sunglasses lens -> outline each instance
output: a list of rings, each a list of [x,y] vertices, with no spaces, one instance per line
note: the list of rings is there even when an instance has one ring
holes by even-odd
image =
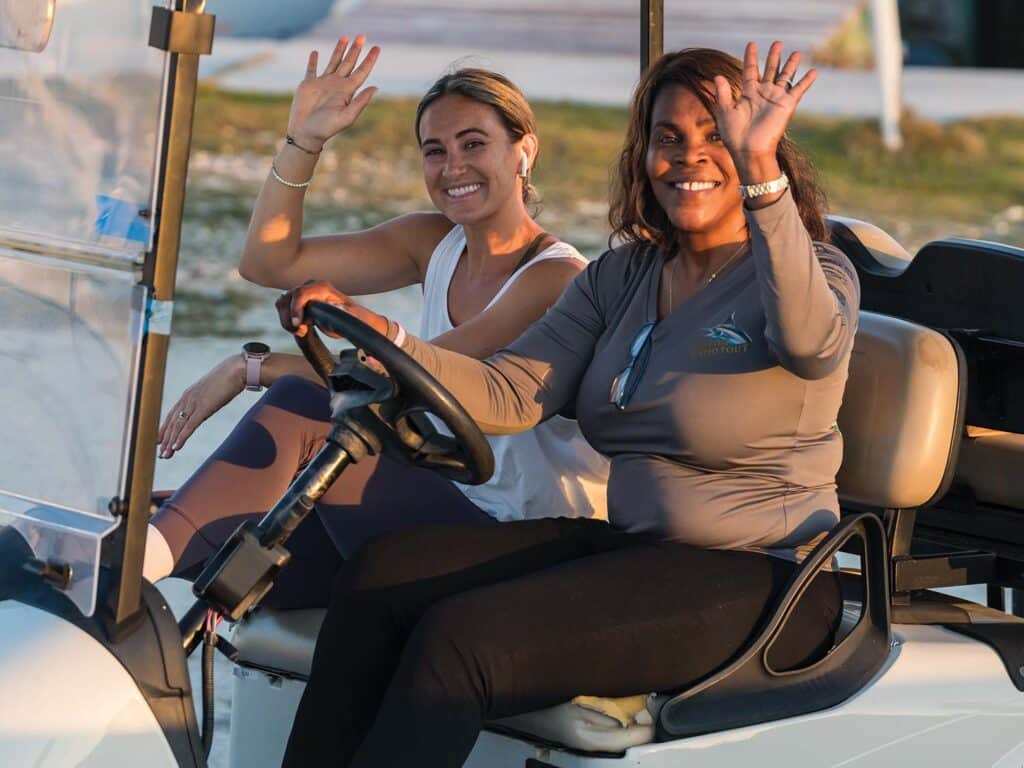
[[[624,410],[636,389],[642,370],[634,373],[634,369],[641,354],[645,351],[645,347],[655,324],[647,323],[639,332],[631,345],[630,351],[631,355],[630,361],[620,374],[613,379],[610,395],[610,400],[619,410]],[[643,362],[643,367],[646,367],[646,358]]]
[[[653,328],[653,324],[648,324],[643,327],[634,340],[631,346],[631,355],[634,361],[642,350]]]
[[[632,364],[630,364],[613,379],[610,395],[610,401],[618,407],[622,407],[621,401],[632,370]]]

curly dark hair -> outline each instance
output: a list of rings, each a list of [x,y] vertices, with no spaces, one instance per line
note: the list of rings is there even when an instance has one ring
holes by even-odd
[[[609,219],[613,231],[608,241],[641,242],[651,243],[660,249],[670,251],[676,247],[676,233],[667,215],[656,199],[646,172],[646,155],[651,133],[651,116],[656,99],[663,88],[675,84],[690,90],[711,113],[715,107],[714,76],[721,75],[729,81],[735,98],[739,96],[742,84],[742,64],[738,59],[715,49],[689,48],[664,55],[649,67],[638,84],[633,96],[628,130],[611,187]],[[784,136],[778,146],[777,157],[780,166],[790,180],[790,188],[804,224],[813,240],[827,240],[824,218],[826,199],[811,162],[788,136]]]

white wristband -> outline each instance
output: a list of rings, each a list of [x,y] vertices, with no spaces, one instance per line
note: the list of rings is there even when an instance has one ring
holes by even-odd
[[[393,342],[397,347],[402,348],[407,337],[407,333],[402,325],[396,321],[392,321],[397,329]]]

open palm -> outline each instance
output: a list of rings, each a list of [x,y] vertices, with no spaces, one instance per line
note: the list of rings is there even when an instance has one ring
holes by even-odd
[[[326,140],[346,129],[354,123],[377,90],[374,86],[360,90],[370,73],[379,55],[379,47],[373,46],[359,64],[358,61],[365,39],[359,34],[349,47],[348,37],[339,40],[326,67],[321,75],[317,75],[318,52],[314,51],[310,53],[305,77],[299,85],[292,103],[287,132],[309,150],[317,151]]]
[[[799,52],[791,53],[783,68],[779,70],[783,43],[775,41],[772,45],[766,60],[763,75],[759,70],[756,43],[747,43],[744,56],[742,89],[738,98],[734,98],[728,82],[722,75],[715,78],[717,101],[715,115],[718,131],[733,157],[747,157],[759,155],[773,156],[803,94],[810,88],[817,76],[816,70],[810,70],[797,82],[793,82],[801,56]]]

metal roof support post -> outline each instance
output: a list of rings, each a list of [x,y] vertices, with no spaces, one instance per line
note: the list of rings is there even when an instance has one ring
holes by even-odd
[[[664,46],[664,19],[663,0],[641,0],[641,74],[646,71],[651,62],[655,61],[663,54]]]
[[[183,209],[197,87],[199,56],[211,52],[215,17],[204,13],[206,0],[177,0],[174,11],[154,6],[149,45],[172,53],[165,109],[168,113],[160,165],[160,183],[157,200],[155,249],[146,256],[143,279],[150,287],[145,332],[142,343],[142,363],[134,431],[132,435],[127,504],[124,510],[123,550],[114,617],[117,627],[128,626],[140,607],[142,570],[156,456],[156,447],[173,303]]]
[[[872,0],[871,11],[876,70],[879,76],[882,98],[880,117],[880,131],[884,146],[890,150],[899,150],[903,143],[900,128],[902,66],[902,45],[897,4],[897,0]]]

